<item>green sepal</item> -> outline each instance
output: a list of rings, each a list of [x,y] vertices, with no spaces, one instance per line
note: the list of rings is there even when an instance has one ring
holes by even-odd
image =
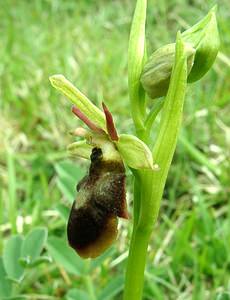
[[[85,140],[81,140],[83,141],[78,141],[71,144],[67,146],[67,150],[68,152],[71,156],[75,156],[87,159],[90,159],[91,151],[92,153],[93,146],[86,142],[88,141]]]
[[[54,75],[49,77],[49,79],[53,87],[54,87],[67,97],[81,112],[85,114],[85,115],[89,120],[93,122],[99,127],[106,131],[106,128],[104,115],[102,111],[98,108],[80,91],[69,81],[62,75]]]
[[[136,169],[154,169],[152,154],[150,150],[146,144],[135,136],[127,134],[120,134],[119,139],[116,143],[117,148],[122,158],[129,167]]]

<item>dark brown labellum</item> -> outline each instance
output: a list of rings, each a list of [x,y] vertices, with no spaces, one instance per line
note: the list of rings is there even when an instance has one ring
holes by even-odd
[[[69,218],[67,229],[68,240],[71,247],[75,249],[80,256],[86,258],[93,258],[98,256],[109,247],[116,237],[117,235],[117,217],[128,218],[125,196],[125,170],[122,161],[103,160],[103,154],[101,149],[96,147],[92,150],[89,174],[80,181],[77,186],[78,193],[77,198],[73,203]]]

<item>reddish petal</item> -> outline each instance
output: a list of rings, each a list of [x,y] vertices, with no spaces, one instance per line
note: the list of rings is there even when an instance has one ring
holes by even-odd
[[[89,121],[88,117],[75,106],[72,107],[72,112],[80,119],[92,130],[98,133],[104,133],[103,129],[100,128],[94,123],[90,120]]]
[[[106,119],[106,124],[108,133],[112,140],[118,141],[118,136],[114,123],[112,115],[104,103],[102,101],[102,105]]]

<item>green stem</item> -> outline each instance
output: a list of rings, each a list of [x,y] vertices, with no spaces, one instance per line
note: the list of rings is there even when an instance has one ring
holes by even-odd
[[[157,217],[157,211],[158,213],[157,205],[154,209],[152,206],[150,214],[152,214],[151,220],[148,219],[147,223],[140,222],[140,216],[142,216],[142,211],[140,211],[139,216],[140,214],[137,226],[134,218],[134,224],[131,242],[129,252],[126,275],[125,290],[123,299],[126,300],[132,299],[133,300],[138,300],[142,299],[142,295],[144,280],[144,272],[146,263],[147,251],[149,241],[152,230],[153,225]],[[159,179],[154,186],[152,185],[155,174],[154,172],[147,174],[144,170],[141,175],[142,175],[141,188],[140,193],[135,195],[141,197],[141,199],[134,199],[134,215],[135,217],[135,202],[142,203],[142,202],[146,203],[148,201],[154,203],[153,198],[157,197],[159,204],[162,194],[161,192],[158,196],[153,190],[160,192],[160,189],[156,190],[156,184],[159,183]],[[149,194],[152,194],[152,198],[150,198]],[[143,205],[141,205],[141,210],[143,209]]]
[[[141,203],[140,205],[141,197],[141,192],[140,185],[141,187],[140,176],[140,172],[134,169],[131,169],[132,172],[134,176],[133,190],[134,192],[133,210],[133,228],[135,229],[138,223],[140,213],[140,209]]]
[[[83,279],[86,289],[88,293],[89,297],[90,300],[96,300],[96,295],[93,283],[90,275],[87,275],[91,272],[90,271],[91,260],[87,260],[85,261]]]
[[[96,297],[93,284],[90,276],[89,275],[85,275],[84,277],[84,281],[86,286],[86,288],[90,297],[90,300],[96,300]]]
[[[168,92],[163,108],[159,133],[153,151],[153,157],[160,167],[160,171],[139,171],[140,179],[140,194],[141,199],[133,199],[140,204],[138,222],[134,227],[128,260],[125,285],[124,300],[140,300],[142,297],[142,293],[144,281],[144,271],[146,262],[147,250],[148,244],[152,230],[157,218],[161,200],[167,176],[174,152],[181,123],[186,85],[187,72],[186,63],[186,59],[184,53],[184,46],[178,33],[176,52],[176,57]]]
[[[147,249],[150,235],[151,234],[147,232],[143,232],[138,229],[136,231],[134,227],[133,231],[132,238],[130,246],[128,263],[127,266],[126,279],[124,296],[123,300],[128,300],[133,299],[131,300],[142,299],[143,282],[144,283],[143,277],[145,266],[147,253]]]

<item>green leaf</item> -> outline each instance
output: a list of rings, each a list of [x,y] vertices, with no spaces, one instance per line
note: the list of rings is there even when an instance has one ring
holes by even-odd
[[[65,95],[66,97],[92,121],[101,128],[105,130],[106,132],[106,128],[104,115],[101,110],[96,107],[86,96],[82,93],[69,81],[62,75],[54,75],[49,78],[52,85],[55,88]]]
[[[47,238],[48,232],[47,234],[47,230],[48,229],[40,227],[42,228],[35,228],[31,231],[28,233],[23,242],[21,252],[21,257],[24,258],[28,259],[29,263],[29,264],[34,262],[40,255],[42,250],[45,245]]]
[[[70,213],[70,208],[69,208],[65,205],[61,203],[59,203],[56,207],[56,208],[60,215],[63,219],[65,222],[68,218]]]
[[[40,256],[37,258],[32,262],[30,262],[29,258],[26,258],[24,257],[19,260],[22,266],[25,267],[30,268],[34,268],[34,267],[39,265],[45,262],[46,263],[51,263],[52,261],[51,257],[45,256]]]
[[[64,177],[60,178],[57,178],[57,186],[62,193],[71,205],[76,195],[76,181],[73,181],[73,179],[68,177]]]
[[[77,165],[69,161],[62,161],[62,162],[55,164],[55,169],[58,174],[57,185],[58,187],[65,197],[69,202],[70,203],[72,203],[76,195],[76,185],[79,180],[83,177],[83,169],[78,167]]]
[[[47,256],[40,256],[34,260],[29,266],[31,268],[32,268],[39,265],[43,263],[51,263],[52,261],[51,257]]]
[[[2,299],[2,297],[9,297],[11,294],[11,288],[12,290],[11,282],[7,279],[7,275],[4,267],[2,257],[0,257],[0,299]]]
[[[91,259],[90,269],[94,269],[98,267],[101,267],[104,262],[106,259],[110,259],[113,258],[113,257],[116,252],[116,248],[112,246],[113,247],[111,247],[104,252],[103,254],[96,258],[92,260]]]
[[[98,300],[109,300],[114,299],[114,297],[120,293],[124,288],[124,278],[121,274],[121,276],[119,276],[110,281],[110,283],[104,288],[103,289],[98,298]]]
[[[152,154],[150,150],[147,145],[135,136],[127,134],[122,134],[119,136],[119,140],[115,143],[123,159],[126,163],[126,164],[132,168],[137,169],[154,169]]]
[[[176,55],[169,87],[162,112],[162,116],[159,133],[156,142],[154,146],[153,153],[156,160],[160,167],[160,172],[164,173],[164,177],[166,180],[167,173],[170,166],[171,162],[175,149],[178,135],[182,119],[182,115],[185,93],[187,85],[186,81],[187,73],[187,69],[186,58],[184,50],[184,44],[181,38],[181,34],[179,32],[177,35],[176,48]],[[164,180],[161,180],[161,183],[164,184]]]
[[[24,268],[20,265],[19,261],[21,254],[21,249],[23,242],[23,237],[19,235],[15,235],[8,239],[4,248],[3,255],[3,263],[7,274],[9,278],[10,279],[16,282],[20,282],[23,278]]]
[[[75,181],[80,180],[84,175],[84,169],[77,164],[76,164],[69,160],[64,160],[60,162],[55,164],[55,169],[59,176],[62,177],[68,177]]]
[[[77,289],[72,289],[67,293],[66,298],[68,300],[90,300],[90,299],[87,293],[81,290]]]
[[[84,261],[73,251],[69,245],[68,247],[67,241],[63,239],[55,237],[50,237],[48,240],[47,247],[50,254],[56,262],[58,264],[64,268],[67,271],[75,275],[80,275],[83,273],[84,265]]]

